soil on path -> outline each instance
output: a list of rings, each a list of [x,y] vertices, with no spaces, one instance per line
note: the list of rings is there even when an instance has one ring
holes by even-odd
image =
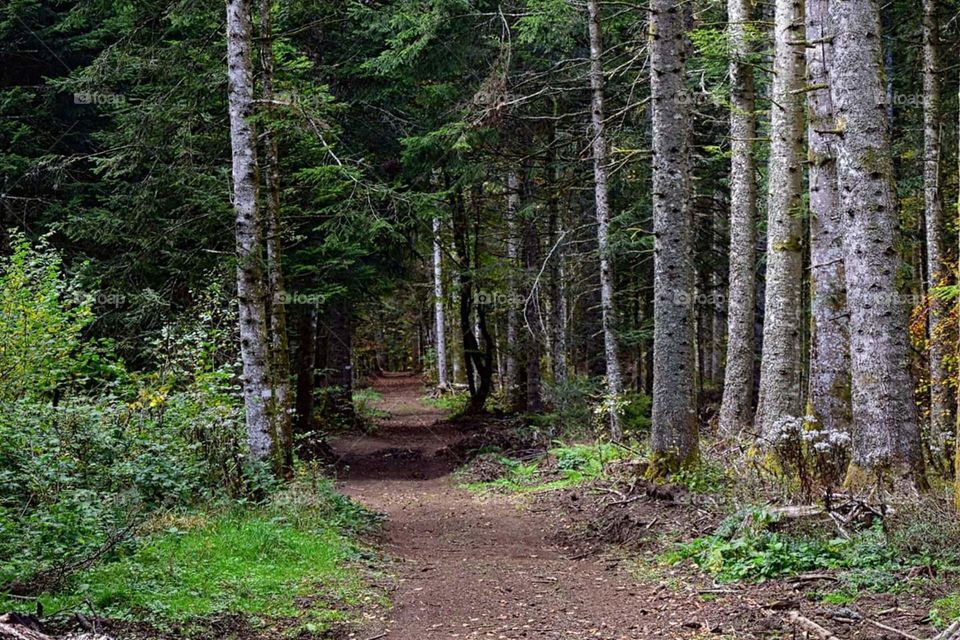
[[[420,640],[436,638],[560,639],[590,638],[619,639],[735,637],[712,634],[697,620],[696,611],[704,606],[695,593],[679,594],[659,586],[640,584],[628,573],[600,559],[585,557],[557,542],[557,519],[551,511],[512,496],[479,496],[458,488],[451,475],[454,463],[437,453],[465,437],[457,425],[444,421],[443,412],[425,406],[419,399],[425,392],[417,377],[396,375],[379,379],[374,387],[382,396],[377,408],[389,413],[376,433],[339,439],[332,444],[342,461],[341,487],[344,493],[387,516],[385,533],[386,551],[398,561],[398,584],[392,596],[394,605],[382,627],[364,635],[392,640]]]

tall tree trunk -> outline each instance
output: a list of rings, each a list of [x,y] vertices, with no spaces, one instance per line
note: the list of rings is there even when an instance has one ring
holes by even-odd
[[[548,280],[550,355],[552,380],[555,384],[565,382],[567,377],[566,296],[564,264],[566,246],[560,213],[560,185],[561,171],[558,160],[556,128],[554,124],[551,128],[551,136],[547,162],[547,174],[549,182],[548,219],[548,261]],[[556,102],[553,113],[557,113]]]
[[[356,415],[352,397],[353,385],[352,311],[350,301],[341,296],[329,303],[328,314],[328,339],[326,368],[327,372],[327,384],[330,389],[331,410],[348,422],[355,420]]]
[[[811,413],[822,428],[847,434],[850,429],[850,368],[848,320],[845,294],[842,235],[834,144],[835,137],[826,132],[834,128],[834,113],[829,88],[833,54],[828,25],[830,0],[806,0],[806,38],[813,44],[806,49],[807,72],[811,90],[806,93],[809,117],[808,132],[812,336],[810,346],[809,404]]]
[[[517,233],[521,196],[518,174],[513,170],[509,170],[507,177],[507,221],[508,227],[506,243],[508,270],[508,284],[506,316],[505,386],[507,402],[512,407],[518,407],[518,387],[517,352],[519,346],[519,315],[516,308],[517,292],[517,278],[516,271],[519,267],[519,242]]]
[[[314,430],[313,414],[314,402],[316,347],[316,310],[312,307],[304,307],[299,315],[298,328],[296,413],[295,432],[298,436],[305,436]]]
[[[227,5],[227,46],[230,134],[231,139],[233,195],[236,218],[237,288],[239,312],[239,325],[247,435],[251,458],[255,460],[267,460],[276,455],[277,451],[268,405],[272,396],[266,316],[266,304],[263,267],[263,239],[262,224],[258,207],[258,190],[256,136],[251,120],[253,113],[253,71],[251,55],[252,41],[250,0],[228,0]]]
[[[435,349],[437,363],[438,387],[442,389],[448,388],[446,358],[445,323],[443,286],[442,279],[442,260],[441,227],[439,216],[433,215],[433,259],[434,293]]]
[[[531,217],[524,222],[524,256],[525,274],[527,283],[524,310],[525,323],[527,330],[525,349],[526,367],[526,411],[531,412],[539,412],[543,408],[540,361],[541,357],[540,341],[537,330],[541,317],[539,289],[536,283],[540,258],[540,239],[535,218]]]
[[[612,263],[609,238],[610,209],[608,199],[607,169],[608,155],[604,118],[604,78],[602,60],[601,18],[599,8],[599,0],[588,0],[590,53],[590,80],[592,92],[592,147],[594,166],[595,205],[596,209],[600,275],[601,308],[608,397],[613,401],[623,394],[623,385],[614,325],[615,319]],[[610,437],[617,442],[622,438],[621,418],[617,410],[610,410]]]
[[[262,134],[266,168],[264,179],[267,192],[266,207],[266,245],[270,343],[270,368],[274,393],[271,411],[279,444],[284,473],[288,475],[293,472],[293,423],[294,411],[290,389],[290,364],[285,302],[285,289],[282,268],[282,242],[279,156],[277,142],[268,122]],[[271,100],[273,96],[274,60],[271,20],[272,0],[260,0],[260,56],[262,92],[264,100]]]
[[[890,130],[885,111],[886,99],[881,66],[880,14],[877,0],[845,0],[830,3],[830,13],[834,34],[834,62],[830,85],[839,135],[837,162],[845,264],[845,275],[850,321],[853,429],[851,483],[860,482],[858,468],[880,473],[886,470],[913,473],[922,483],[919,432],[913,394],[913,381],[907,364],[910,360],[907,307],[898,295],[896,277],[902,262],[897,252],[897,213],[890,146]]]
[[[685,4],[679,0],[651,0],[650,50],[653,144],[654,286],[654,337],[652,439],[653,459],[652,474],[658,474],[694,463],[698,455],[698,439],[695,348],[695,270],[693,262],[693,227],[689,162],[689,118],[685,79],[687,46],[685,28]]]
[[[771,142],[769,168],[767,260],[761,369],[757,421],[762,439],[767,442],[775,442],[782,419],[800,417],[802,409],[801,374],[803,245],[802,208],[802,150],[805,133],[803,125],[804,30],[804,13],[802,0],[776,0],[774,25],[775,45],[771,113]]]
[[[923,90],[924,150],[924,191],[927,262],[926,266],[929,301],[928,327],[930,395],[930,417],[931,437],[938,438],[952,429],[952,401],[948,383],[949,377],[945,362],[948,355],[946,328],[949,304],[931,293],[934,288],[941,285],[948,272],[945,262],[946,254],[941,186],[941,137],[942,121],[938,0],[923,0],[923,47],[924,57]]]

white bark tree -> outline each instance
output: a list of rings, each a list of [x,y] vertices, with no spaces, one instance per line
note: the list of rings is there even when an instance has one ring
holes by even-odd
[[[696,411],[695,272],[693,261],[693,228],[689,158],[690,125],[685,73],[687,48],[685,3],[680,0],[650,0],[650,66],[652,95],[654,267],[654,335],[652,443],[653,454],[652,475],[658,475],[695,462],[698,455],[698,427]]]
[[[768,221],[763,338],[757,421],[762,440],[774,440],[781,419],[802,415],[801,381],[802,275],[802,150],[805,133],[803,124],[804,32],[804,13],[802,0],[776,0],[774,10],[774,66],[771,99],[771,140],[768,177]]]
[[[608,195],[607,172],[608,154],[604,118],[604,79],[602,58],[603,54],[599,0],[587,0],[590,49],[590,68],[589,72],[592,95],[591,115],[595,197],[600,269],[601,308],[608,397],[614,400],[623,394],[623,384],[614,325],[615,319],[612,264],[609,237],[610,210]],[[622,427],[619,412],[613,409],[609,413],[611,439],[616,441],[622,438]]]
[[[437,362],[438,387],[445,390],[448,386],[446,356],[445,321],[443,287],[442,278],[442,261],[441,224],[438,216],[434,215],[432,224],[433,232],[433,264],[434,286],[435,344],[435,350]]]
[[[850,483],[863,482],[857,471],[910,473],[922,481],[918,473],[922,466],[916,408],[913,399],[913,382],[907,364],[910,358],[907,306],[898,294],[896,278],[902,261],[897,251],[897,212],[892,169],[890,126],[886,114],[886,95],[882,70],[880,14],[878,0],[844,0],[830,3],[830,14],[833,30],[833,72],[830,85],[838,133],[837,162],[848,308],[850,312],[850,342],[852,381],[853,447]]]
[[[521,201],[519,178],[516,172],[512,170],[507,173],[507,219],[508,227],[506,243],[508,270],[508,288],[506,318],[505,373],[504,387],[509,404],[516,404],[518,394],[517,383],[518,374],[516,352],[519,346],[519,317],[516,302],[519,298],[517,283],[516,271],[519,267],[519,255],[518,218]]]
[[[757,171],[754,149],[756,134],[755,99],[753,69],[749,61],[750,49],[747,30],[752,18],[752,4],[750,0],[728,0],[731,92],[730,131],[731,144],[730,193],[730,222],[727,350],[722,402],[719,419],[719,431],[725,434],[737,434],[750,425],[753,419],[756,295],[757,191]]]
[[[942,112],[940,64],[939,9],[937,0],[923,0],[923,104],[924,144],[924,185],[927,292],[940,285],[949,271],[945,263],[946,247],[944,235],[943,201],[941,191],[941,158]],[[930,295],[928,320],[930,397],[930,431],[935,437],[951,432],[953,411],[946,360],[950,351],[945,334],[949,303],[936,296]]]
[[[810,348],[809,408],[820,426],[831,431],[850,432],[850,372],[849,339],[844,280],[842,235],[836,167],[835,135],[829,133],[834,127],[834,112],[829,90],[829,84],[833,53],[829,25],[829,0],[806,0],[806,38],[810,45],[806,50],[809,90],[806,95],[809,116],[808,133],[812,334]]]
[[[263,242],[262,223],[258,206],[258,190],[256,136],[251,120],[254,108],[253,87],[251,12],[251,0],[227,0],[227,51],[230,134],[232,151],[233,204],[236,217],[237,288],[239,312],[239,325],[247,435],[251,458],[255,460],[266,460],[273,456],[276,449],[268,407],[271,400],[269,357],[269,342],[267,333],[263,259]]]

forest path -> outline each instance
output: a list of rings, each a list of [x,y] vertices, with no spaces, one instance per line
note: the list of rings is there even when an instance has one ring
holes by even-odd
[[[386,552],[398,560],[398,588],[392,595],[395,606],[381,627],[364,637],[411,640],[442,638],[553,639],[600,638],[609,640],[696,637],[696,632],[682,625],[691,611],[680,599],[651,585],[641,584],[602,561],[581,557],[553,541],[557,523],[553,514],[532,508],[522,499],[503,495],[479,496],[458,488],[451,475],[454,464],[435,453],[464,437],[456,425],[444,421],[442,411],[425,406],[419,399],[425,392],[418,377],[395,375],[378,379],[374,387],[382,396],[377,406],[390,414],[375,434],[351,436],[332,443],[346,465],[341,478],[341,491],[388,517],[385,529]]]

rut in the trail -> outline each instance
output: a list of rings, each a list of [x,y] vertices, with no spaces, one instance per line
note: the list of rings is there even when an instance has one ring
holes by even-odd
[[[387,516],[386,551],[398,560],[399,586],[393,596],[395,606],[383,627],[368,635],[390,639],[419,640],[430,638],[570,639],[575,638],[631,639],[696,637],[697,631],[684,626],[700,602],[638,584],[627,575],[591,559],[574,559],[575,553],[551,542],[556,525],[550,514],[528,508],[519,500],[505,496],[479,497],[455,487],[448,458],[435,453],[463,437],[457,426],[443,421],[441,412],[424,406],[418,399],[424,392],[416,376],[395,376],[378,379],[376,389],[383,395],[378,408],[391,413],[377,433],[340,439],[333,444],[346,466],[342,475],[342,491]]]

